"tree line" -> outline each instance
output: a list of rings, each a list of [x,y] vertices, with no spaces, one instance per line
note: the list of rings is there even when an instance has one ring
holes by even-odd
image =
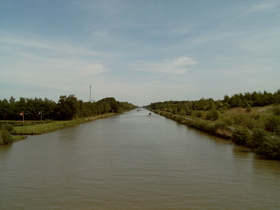
[[[280,89],[274,93],[268,93],[267,91],[261,92],[256,92],[250,93],[248,92],[243,94],[241,93],[232,95],[232,96],[225,95],[223,100],[215,100],[211,98],[208,99],[202,98],[200,100],[190,101],[171,101],[159,102],[151,103],[148,107],[152,109],[157,110],[169,111],[174,114],[189,115],[194,111],[201,110],[201,111],[214,110],[226,110],[230,108],[238,107],[242,107],[250,109],[250,107],[263,106],[280,103]]]
[[[68,96],[62,95],[57,103],[53,101],[46,98],[45,99],[37,98],[25,98],[21,97],[17,102],[13,96],[8,100],[6,99],[0,100],[0,120],[22,120],[24,116],[26,120],[40,120],[42,115],[42,119],[59,120],[71,120],[76,118],[93,116],[107,113],[111,112],[118,113],[135,108],[137,107],[131,103],[125,102],[118,102],[115,98],[111,97],[105,98],[100,100],[96,102],[83,102],[82,100],[78,100],[73,94]]]

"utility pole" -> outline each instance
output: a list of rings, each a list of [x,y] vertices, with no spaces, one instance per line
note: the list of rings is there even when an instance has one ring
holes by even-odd
[[[91,101],[91,85],[90,87],[90,103]]]

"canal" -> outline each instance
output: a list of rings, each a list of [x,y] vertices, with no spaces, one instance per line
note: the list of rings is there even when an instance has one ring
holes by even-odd
[[[0,147],[0,209],[280,209],[280,161],[268,160],[252,153],[241,147],[235,146],[229,142],[200,132],[155,114],[148,116],[148,111],[143,109],[139,111],[135,110],[106,119],[101,119],[74,127],[39,136],[31,136],[26,140],[18,142],[10,146]]]

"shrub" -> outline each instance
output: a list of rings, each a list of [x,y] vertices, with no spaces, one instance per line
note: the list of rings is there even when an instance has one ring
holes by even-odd
[[[268,131],[273,132],[277,131],[278,128],[277,128],[280,124],[280,117],[278,116],[269,116],[271,117],[267,118],[267,120],[265,124],[265,129]]]
[[[208,111],[206,115],[206,119],[205,117],[206,120],[211,120],[212,118],[212,112]]]
[[[184,119],[185,121],[184,117],[176,116],[175,116],[174,120],[179,123],[184,123]]]
[[[179,115],[183,116],[187,114],[186,113],[185,111],[181,111],[180,110]]]
[[[232,125],[233,124],[233,120],[229,118],[225,118],[224,120],[223,118],[223,122],[228,125]]]
[[[251,129],[255,128],[257,124],[256,120],[253,119],[253,118],[249,118],[245,120],[244,125],[249,128]]]
[[[12,133],[14,130],[14,126],[10,124],[4,124],[2,127],[2,129],[6,129],[9,133]]]
[[[234,122],[234,124],[236,124],[237,125],[243,123],[241,122],[245,122],[244,121],[245,116],[243,115],[235,115],[237,116],[233,116],[233,118],[232,118]]]
[[[0,132],[0,136],[2,140],[3,144],[8,145],[6,144],[11,144],[13,141],[13,139],[9,131],[4,127],[3,126]]]
[[[228,130],[227,124],[223,122],[217,122],[215,125],[215,130],[219,129],[224,130]]]
[[[216,120],[219,118],[219,112],[216,110],[211,110],[207,112],[206,116],[206,120],[211,120],[215,121]]]
[[[201,111],[197,111],[195,114],[197,118],[202,118],[203,116],[203,112]]]
[[[250,116],[255,120],[258,120],[262,117],[258,114],[254,114]]]
[[[251,106],[248,104],[246,106],[246,112],[251,112],[252,110]]]
[[[264,142],[257,148],[256,152],[263,155],[271,157],[271,158],[280,159],[280,138],[272,137],[268,138],[266,138]]]
[[[280,105],[278,104],[276,105],[275,105],[272,111],[273,111],[273,115],[280,116]]]
[[[195,123],[195,127],[199,129],[200,130],[204,131],[208,133],[214,133],[215,129],[215,125],[212,123],[211,123],[204,121],[197,121],[199,122]]]
[[[276,127],[274,131],[277,135],[280,135],[280,125],[276,126]]]
[[[264,130],[260,129],[253,129],[253,132],[251,138],[248,142],[248,146],[253,149],[256,149],[260,147],[265,140],[267,136],[267,134]]]
[[[247,139],[248,141],[249,134],[247,130],[243,128],[236,128],[232,135],[232,140],[235,144],[240,145],[246,145],[247,143]]]
[[[223,138],[230,139],[231,137],[231,130],[227,125],[226,123],[222,122],[217,122],[214,127],[215,129],[215,135],[219,136]]]

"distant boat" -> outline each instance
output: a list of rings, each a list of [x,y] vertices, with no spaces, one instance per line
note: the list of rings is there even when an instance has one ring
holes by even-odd
[[[153,115],[152,114],[151,111],[148,115],[149,116]]]

